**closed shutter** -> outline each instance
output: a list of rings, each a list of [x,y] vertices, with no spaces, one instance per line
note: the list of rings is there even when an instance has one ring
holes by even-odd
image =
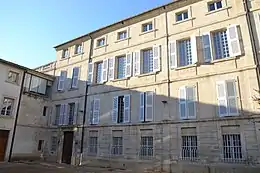
[[[100,99],[94,99],[94,103],[93,116],[93,124],[98,124],[99,123],[100,115]]]
[[[138,51],[134,52],[133,57],[133,72],[134,76],[140,75],[140,53],[141,52]]]
[[[242,54],[242,52],[240,44],[238,29],[238,25],[232,25],[227,28],[227,33],[229,49],[230,56],[233,57],[238,56]]]
[[[229,115],[238,115],[237,98],[236,84],[235,80],[228,80],[227,82],[226,80],[227,95],[228,111]]]
[[[94,100],[91,100],[89,108],[89,119],[88,117],[89,121],[89,124],[93,124],[93,114],[94,104]]]
[[[144,113],[145,109],[144,111],[145,105],[144,107],[145,101],[145,93],[140,93],[140,110],[139,115],[139,119],[142,123],[144,120]]]
[[[202,47],[204,62],[210,62],[212,59],[211,46],[210,33],[206,33],[202,35]]]
[[[187,118],[186,105],[186,87],[180,87],[179,90],[179,113],[180,119],[185,119]]]
[[[60,91],[64,90],[65,82],[67,74],[67,72],[65,71],[61,71],[59,78],[58,85],[58,90]]]
[[[93,83],[93,63],[89,63],[88,66],[88,83],[91,84]]]
[[[197,43],[197,38],[194,34],[192,37],[191,35],[191,46],[192,60],[192,64],[193,64],[197,63],[198,59]]]
[[[220,81],[216,83],[217,95],[218,108],[218,112],[219,116],[226,116],[227,114],[227,98],[226,94],[225,81]]]
[[[195,118],[196,116],[196,87],[194,86],[190,87],[186,87],[186,100],[187,98],[186,102],[187,100],[186,106],[187,104],[187,110],[186,110],[188,115],[186,116],[189,118]]]
[[[113,106],[112,117],[112,121],[113,123],[117,123],[118,117],[118,96],[115,96],[113,99]]]
[[[103,60],[102,71],[102,82],[106,82],[108,79],[108,72],[107,74],[108,70],[108,59],[104,59],[106,60]]]
[[[69,120],[68,111],[68,104],[65,104],[64,106],[63,119],[63,125],[68,125]]]
[[[176,52],[177,46],[176,47],[176,42],[175,40],[170,42],[169,43],[169,56],[170,68],[176,68],[177,66],[177,50]]]
[[[74,114],[73,119],[73,123],[75,126],[78,122],[77,123],[78,119],[78,112],[79,106],[79,102],[75,102]]]
[[[60,112],[59,119],[59,125],[63,125],[64,121],[64,112],[65,106],[66,105],[62,104],[60,106],[60,110],[59,114]]]
[[[113,58],[109,58],[108,63],[108,80],[114,80],[114,76],[115,66],[115,57],[111,57]]]
[[[161,70],[161,66],[160,62],[161,64],[160,58],[161,60],[161,50],[160,48],[162,47],[158,46],[154,45],[156,46],[153,46],[153,72],[157,72]]]
[[[146,98],[145,102],[146,100],[145,115],[146,116],[145,119],[147,121],[153,121],[153,103],[154,97],[153,99],[154,95],[154,92],[150,91],[146,92]]]
[[[72,88],[77,88],[78,86],[79,72],[80,71],[79,67],[76,67],[74,68],[73,69],[72,84]]]
[[[127,77],[131,77],[132,75],[132,53],[128,53],[126,54],[126,58],[125,73],[126,78]]]
[[[125,95],[124,98],[124,122],[126,123],[130,122],[130,103],[131,105],[130,95]]]

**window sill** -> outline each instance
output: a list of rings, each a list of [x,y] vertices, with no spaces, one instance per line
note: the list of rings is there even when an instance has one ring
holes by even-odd
[[[89,85],[91,86],[97,86],[102,85],[106,82],[101,82],[103,83],[93,83]]]
[[[137,77],[142,77],[146,76],[155,75],[157,73],[155,72],[148,72],[150,73],[146,73],[138,75]]]
[[[106,45],[98,46],[94,48],[95,50],[103,48],[108,46],[108,44],[104,44]]]
[[[66,91],[64,90],[57,90],[57,93],[64,93]]]
[[[12,119],[15,118],[11,115],[0,115],[0,118],[7,119]]]
[[[190,64],[190,65],[178,67],[176,68],[173,69],[175,70],[181,70],[195,67],[198,65],[196,64]]]
[[[71,57],[67,57],[65,58],[66,57],[61,57],[60,61],[64,61],[69,59]]]
[[[181,21],[177,21],[172,25],[177,25],[181,23],[187,22],[195,19],[195,17],[191,18],[189,18]]]
[[[117,40],[114,42],[117,43],[131,39],[131,37],[128,37],[123,39]]]
[[[226,6],[228,7],[225,7],[212,11],[207,12],[205,15],[208,15],[219,12],[220,11],[226,10],[231,8],[231,6]]]
[[[214,64],[215,63],[217,63],[227,61],[235,60],[237,58],[235,57],[225,57],[227,58],[217,59],[210,62]]]
[[[152,30],[146,31],[139,34],[139,36],[150,33],[157,31],[159,29],[154,29]]]
[[[8,83],[19,86],[20,85],[16,82],[14,82],[6,80],[5,82]]]
[[[129,79],[126,77],[123,78],[111,80],[114,82],[123,81]]]
[[[85,54],[84,53],[83,51],[82,53],[78,53],[71,56],[73,57],[81,55]]]

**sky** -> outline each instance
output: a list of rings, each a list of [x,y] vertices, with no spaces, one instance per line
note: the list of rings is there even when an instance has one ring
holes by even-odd
[[[113,23],[123,19],[140,13],[146,10],[171,2],[173,0],[99,0],[101,1],[93,0],[2,0],[0,4],[0,58],[31,68],[34,68],[56,60],[54,46],[79,36],[95,30],[99,28]]]

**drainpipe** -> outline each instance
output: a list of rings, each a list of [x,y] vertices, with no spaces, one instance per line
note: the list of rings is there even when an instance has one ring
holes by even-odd
[[[16,130],[18,119],[19,112],[20,108],[22,95],[23,93],[23,89],[25,77],[27,71],[25,70],[23,74],[21,83],[20,92],[19,96],[18,101],[16,112],[14,125],[12,138],[11,140],[11,144],[9,153],[8,162],[11,162],[12,155],[14,143],[15,136],[16,134]]]
[[[81,138],[81,143],[80,154],[81,152],[80,156],[80,160],[79,165],[82,165],[83,156],[84,144],[85,128],[86,117],[87,107],[86,109],[87,105],[87,97],[89,85],[86,79],[85,97],[84,95],[84,104],[83,119],[82,133]],[[89,58],[90,61],[91,57],[92,51],[91,53],[93,46],[93,40],[91,36],[92,35],[89,35],[91,43],[90,42]]]

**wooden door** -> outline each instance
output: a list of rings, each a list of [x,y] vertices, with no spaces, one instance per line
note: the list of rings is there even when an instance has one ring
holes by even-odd
[[[62,162],[64,163],[71,164],[72,151],[73,143],[73,131],[66,131],[68,132],[64,132],[63,150],[62,157]]]
[[[8,140],[9,132],[10,131],[4,130],[0,130],[0,161],[4,161],[6,150]]]

